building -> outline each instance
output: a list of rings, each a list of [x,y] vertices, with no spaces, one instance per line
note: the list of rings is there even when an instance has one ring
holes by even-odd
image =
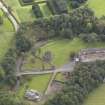
[[[82,49],[79,53],[79,56],[78,56],[81,62],[87,62],[99,60],[105,60],[105,48],[90,48],[86,49]]]

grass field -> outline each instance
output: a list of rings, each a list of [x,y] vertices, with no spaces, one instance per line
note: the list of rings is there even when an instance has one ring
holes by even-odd
[[[19,96],[23,96],[24,95],[25,87],[25,85],[28,85],[30,89],[33,89],[38,91],[42,93],[45,91],[48,85],[49,81],[51,77],[51,74],[47,74],[45,75],[41,75],[33,76],[31,80],[32,81],[26,82],[28,83],[24,84],[24,86],[22,86],[19,90],[18,94]]]
[[[105,84],[102,85],[91,93],[85,101],[83,105],[105,105]]]
[[[104,15],[105,15],[105,0],[88,0],[88,2],[87,3],[90,8],[95,12],[96,16],[100,17]]]
[[[32,5],[21,6],[20,2],[18,1],[20,0],[4,0],[6,4],[12,8],[12,11],[15,16],[18,20],[20,22],[27,22],[34,21],[36,18],[37,17],[33,14],[32,9]],[[44,17],[47,17],[51,15],[51,13],[47,5],[45,4],[47,3],[39,3],[39,5]],[[38,2],[37,0],[36,2]]]
[[[17,19],[21,22],[25,22],[28,21],[26,22],[31,21],[35,20],[35,17],[32,11],[31,10],[32,6],[31,5],[27,6],[23,6],[23,7],[20,5],[19,0],[4,0],[6,4],[12,8],[12,12],[14,13]]]
[[[8,49],[11,45],[14,33],[14,30],[12,24],[7,17],[4,16],[2,10],[0,10],[0,16],[4,17],[3,18],[3,23],[4,24],[0,25],[0,61],[1,61],[5,54],[8,50]]]
[[[75,52],[77,52],[81,49],[86,48],[90,47],[88,48],[97,47],[105,47],[105,43],[101,43],[87,44],[80,40],[81,39],[76,38],[75,39],[71,41],[66,39],[62,40],[51,40],[48,44],[43,47],[42,48],[42,53],[44,53],[46,51],[51,51],[53,56],[53,64],[57,66],[58,67],[63,65],[69,61],[69,59],[70,53]]]
[[[0,62],[2,60],[5,54],[8,50],[10,47],[12,43],[12,41],[14,34],[13,32],[6,32],[1,34],[0,35]]]

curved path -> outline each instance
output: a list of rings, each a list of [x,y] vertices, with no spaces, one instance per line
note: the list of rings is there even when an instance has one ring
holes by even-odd
[[[19,28],[19,25],[16,20],[13,16],[9,11],[7,7],[5,6],[1,0],[0,1],[0,8],[6,13],[8,17],[11,21],[14,26],[16,32]]]

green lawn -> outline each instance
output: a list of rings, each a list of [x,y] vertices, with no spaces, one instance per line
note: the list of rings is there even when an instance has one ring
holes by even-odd
[[[1,9],[0,11],[0,15],[3,19],[3,23],[4,24],[0,25],[0,33],[5,32],[10,32],[14,30],[12,24],[9,20],[5,15],[5,13],[4,15]]]
[[[83,105],[105,105],[105,84],[102,85],[91,93],[85,101]]]
[[[2,10],[0,10],[0,16],[4,17],[3,18],[3,23],[4,24],[0,25],[0,62],[2,60],[5,54],[8,50],[8,49],[11,45],[14,34],[14,30],[12,24],[7,17],[4,16]]]
[[[19,0],[4,0],[6,4],[12,8],[12,12],[14,13],[17,19],[21,22],[31,21],[35,20],[35,17],[32,11],[31,10],[32,6],[31,5],[27,6],[21,6],[19,2]]]
[[[88,0],[87,4],[88,4],[91,9],[95,12],[96,16],[100,17],[104,15],[105,15],[105,0]]]
[[[12,41],[14,34],[13,32],[5,32],[1,34],[0,35],[0,62],[2,60],[5,55],[5,54],[8,50],[12,43]]]
[[[32,80],[24,84],[24,87],[22,84],[22,86],[19,90],[18,94],[19,96],[23,96],[24,95],[25,87],[27,84],[31,90],[32,89],[33,89],[38,91],[42,93],[45,91],[48,85],[49,81],[51,77],[51,74],[44,74],[46,75],[42,75],[32,76]]]
[[[57,66],[58,67],[63,65],[69,61],[69,57],[71,52],[77,52],[81,49],[91,47],[105,47],[105,43],[101,43],[89,44],[84,43],[84,42],[77,38],[75,38],[75,39],[71,41],[66,39],[62,40],[51,40],[48,44],[43,47],[42,48],[42,53],[44,53],[46,51],[51,51],[53,55],[53,64]]]

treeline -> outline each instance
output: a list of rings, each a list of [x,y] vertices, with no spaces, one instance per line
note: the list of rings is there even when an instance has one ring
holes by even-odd
[[[86,2],[88,0],[70,0],[71,4],[71,5],[73,8],[77,8],[82,4]]]
[[[103,83],[103,81],[105,78],[105,61],[95,61],[97,62],[85,63],[81,63],[76,66],[74,71],[70,76],[68,81],[66,83],[65,81],[65,86],[62,92],[58,94],[52,99],[51,99],[43,105],[82,105],[84,101],[84,100],[88,95],[91,91],[98,87],[99,85]]]
[[[105,41],[105,18],[103,17],[99,19],[94,16],[94,12],[89,9],[90,8],[85,7],[84,8],[80,8],[73,11],[69,14],[65,14],[59,15],[54,16],[48,19],[47,18],[45,19],[40,19],[34,22],[34,24],[32,26],[34,30],[34,27],[39,26],[41,30],[42,29],[47,33],[47,37],[49,38],[54,37],[59,37],[71,39],[75,37],[79,37],[83,39],[86,42],[90,42],[88,43],[93,42],[101,40],[99,41]]]
[[[14,48],[10,48],[8,52],[6,54],[0,65],[1,66],[0,75],[0,81],[6,84],[7,85],[11,85],[13,87],[16,83],[16,75],[15,77],[16,69],[16,61],[17,57],[16,52]]]

